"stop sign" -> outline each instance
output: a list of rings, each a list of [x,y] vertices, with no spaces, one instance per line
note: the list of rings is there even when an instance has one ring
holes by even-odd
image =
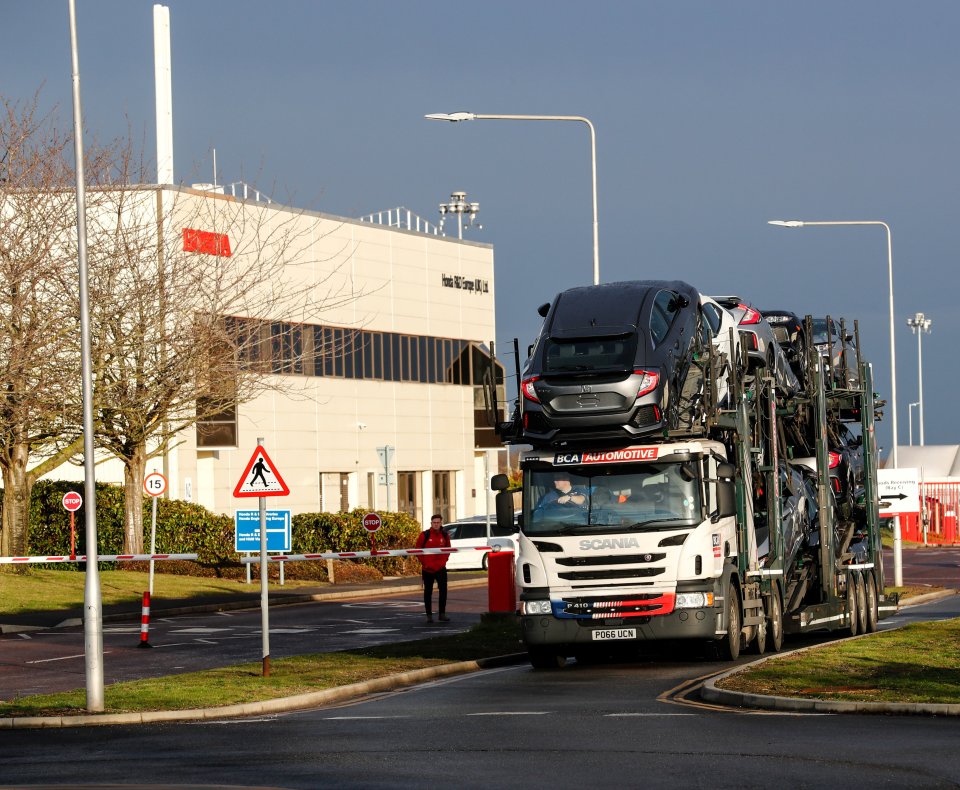
[[[382,525],[382,521],[379,515],[375,513],[368,513],[363,518],[362,522],[364,527],[368,532],[373,533],[379,530]]]
[[[79,510],[83,502],[82,497],[79,493],[70,491],[64,494],[62,500],[62,504],[65,509],[70,512],[75,512]]]

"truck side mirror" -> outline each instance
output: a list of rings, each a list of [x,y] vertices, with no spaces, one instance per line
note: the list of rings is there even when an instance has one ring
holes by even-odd
[[[538,307],[537,312],[541,317],[545,318],[549,312],[550,306],[550,302],[542,304]]]
[[[498,492],[506,490],[509,486],[509,480],[507,475],[503,474],[497,474],[492,477],[490,483],[491,489]]]
[[[734,479],[735,469],[732,464],[723,463],[717,465],[717,474],[718,478],[717,487],[717,517],[722,518],[736,515],[736,491]]]
[[[502,530],[506,534],[511,534],[514,530],[514,515],[513,494],[505,490],[502,490],[497,493],[495,500],[496,512],[496,522],[499,530]]]

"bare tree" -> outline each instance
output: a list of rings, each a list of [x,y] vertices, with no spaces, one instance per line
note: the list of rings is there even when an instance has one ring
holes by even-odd
[[[77,285],[75,242],[76,213],[74,193],[68,190],[73,174],[64,156],[70,138],[60,134],[50,116],[40,116],[36,99],[21,104],[0,98],[0,316],[0,467],[4,488],[1,552],[5,555],[26,553],[28,546],[29,508],[32,486],[41,475],[65,461],[80,446],[78,316],[74,308]]]
[[[270,389],[290,389],[293,383],[258,364],[260,345],[266,341],[262,327],[278,322],[305,321],[358,296],[342,267],[350,257],[335,253],[335,261],[319,261],[314,249],[323,232],[318,218],[264,204],[193,190],[130,186],[98,189],[89,192],[88,257],[91,267],[91,319],[95,350],[97,443],[124,463],[125,507],[125,554],[143,551],[142,482],[149,459],[164,452],[185,428]],[[120,180],[132,182],[132,157],[119,165],[128,175]]]

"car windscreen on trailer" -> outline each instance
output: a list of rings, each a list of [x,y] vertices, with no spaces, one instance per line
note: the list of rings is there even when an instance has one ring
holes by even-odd
[[[608,466],[602,474],[583,467],[568,469],[549,467],[528,469],[525,474],[524,489],[524,517],[522,531],[529,536],[556,534],[622,531],[655,531],[694,526],[702,520],[701,480],[696,462],[687,461],[655,464],[629,465],[610,471]]]

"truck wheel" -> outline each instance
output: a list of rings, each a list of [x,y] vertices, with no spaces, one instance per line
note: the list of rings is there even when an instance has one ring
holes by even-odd
[[[553,669],[560,669],[566,665],[566,657],[554,649],[541,647],[530,647],[528,650],[528,658],[533,668],[546,670]]]
[[[762,656],[768,649],[768,645],[769,617],[767,611],[767,605],[764,601],[763,610],[763,622],[759,625],[755,627],[756,631],[755,635],[748,645],[748,651]]]
[[[774,588],[769,599],[769,611],[767,619],[768,639],[768,647],[773,652],[778,652],[782,649],[784,637],[783,624],[783,613],[778,590]]]
[[[866,602],[866,621],[864,630],[868,633],[872,633],[878,630],[879,611],[878,610],[878,596],[875,580],[872,571],[864,575],[864,583]]]
[[[857,588],[855,580],[855,574],[848,572],[846,578],[846,605],[848,616],[847,634],[852,637],[858,635],[859,631],[858,609],[857,602]]]
[[[736,661],[740,654],[742,622],[740,597],[736,587],[731,584],[725,598],[725,620],[727,624],[727,633],[717,641],[717,647],[721,661]]]
[[[855,575],[857,599],[857,609],[859,629],[860,633],[867,633],[868,614],[867,609],[867,603],[865,589],[865,580],[861,572]]]

